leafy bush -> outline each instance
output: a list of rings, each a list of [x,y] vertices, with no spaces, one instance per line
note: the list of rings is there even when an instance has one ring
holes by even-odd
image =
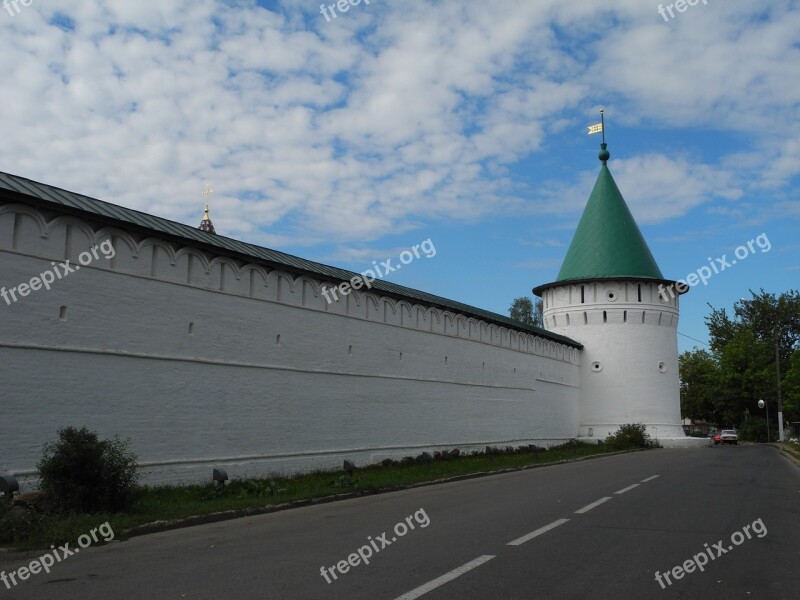
[[[741,441],[762,442],[767,442],[767,426],[766,419],[762,417],[750,417],[742,422],[738,430],[738,436]],[[774,429],[770,434],[774,442],[777,434]]]
[[[99,440],[97,434],[84,427],[79,430],[72,426],[58,431],[59,441],[45,444],[43,456],[37,467],[41,478],[41,488],[59,512],[93,513],[98,512],[115,512],[123,510],[129,506],[138,474],[137,457],[128,449],[128,442],[120,440],[118,436],[110,440]]]
[[[644,424],[623,424],[617,431],[606,438],[605,443],[608,450],[613,451],[641,448],[651,448],[658,447],[658,443],[651,439]]]
[[[17,544],[34,537],[39,536],[46,532],[49,526],[49,521],[46,516],[31,509],[19,507],[9,508],[7,504],[0,512],[0,544]]]

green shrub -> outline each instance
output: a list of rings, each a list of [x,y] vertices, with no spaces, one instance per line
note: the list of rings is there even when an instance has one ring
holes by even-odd
[[[10,509],[4,508],[0,517],[0,544],[16,544],[41,535],[47,531],[49,524],[49,519],[44,515],[39,513],[32,509],[19,507],[15,507]]]
[[[138,472],[137,457],[128,449],[128,442],[120,440],[118,436],[110,440],[99,440],[97,434],[84,427],[79,430],[72,426],[58,431],[59,441],[45,444],[42,459],[37,466],[41,479],[41,488],[59,512],[91,513],[121,511],[129,506]]]
[[[639,448],[649,448],[658,447],[658,443],[651,439],[644,424],[624,424],[615,432],[607,437],[605,441],[606,447],[611,451],[615,451]]]
[[[767,423],[765,417],[750,417],[741,423],[737,433],[740,441],[761,442],[767,442]],[[772,440],[775,441],[777,433],[774,429],[771,433]]]

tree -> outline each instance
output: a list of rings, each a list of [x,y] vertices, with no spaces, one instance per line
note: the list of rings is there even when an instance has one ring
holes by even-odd
[[[775,398],[775,379],[774,350],[769,344],[759,339],[754,330],[742,327],[722,348],[718,356],[719,371],[721,375],[721,383],[718,393],[720,398],[722,423],[738,427],[748,413],[758,410],[756,406],[759,399],[771,400]]]
[[[518,297],[513,300],[509,310],[509,314],[512,319],[519,321],[529,326],[536,327],[543,327],[543,319],[542,314],[543,308],[543,304],[541,300],[537,300],[534,308],[534,301],[529,297]]]
[[[796,350],[792,355],[790,361],[790,368],[786,373],[782,382],[783,402],[784,415],[785,421],[800,421],[800,350]]]
[[[704,350],[685,351],[679,358],[681,413],[683,417],[699,421],[717,423],[721,417],[719,395],[720,374],[717,362],[711,354]]]
[[[741,299],[734,304],[732,317],[723,309],[713,309],[706,320],[710,335],[711,356],[715,361],[719,377],[718,399],[716,403],[719,407],[718,417],[727,425],[739,425],[748,413],[752,413],[759,398],[774,403],[777,395],[776,350],[777,344],[781,375],[781,387],[786,397],[785,417],[797,414],[800,400],[793,382],[795,377],[800,378],[800,365],[793,371],[795,348],[800,340],[800,292],[792,289],[777,296],[762,290],[758,293],[750,291],[751,299]],[[697,373],[688,371],[682,386],[703,388],[703,382]],[[696,396],[701,395],[701,391],[687,392]]]

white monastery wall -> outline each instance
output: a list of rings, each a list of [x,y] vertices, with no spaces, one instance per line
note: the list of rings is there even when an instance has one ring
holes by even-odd
[[[110,238],[116,254],[111,260],[101,258],[10,305],[0,298],[0,379],[2,386],[0,429],[0,470],[16,474],[30,488],[43,443],[54,440],[59,427],[85,425],[107,438],[116,434],[129,439],[143,466],[146,483],[210,480],[211,466],[224,466],[232,477],[336,467],[346,458],[361,464],[443,448],[482,449],[485,445],[552,444],[574,437],[579,427],[580,349],[462,315],[369,292],[356,292],[330,305],[321,297],[320,280],[161,240],[18,204],[0,204],[0,286],[15,287],[68,258],[76,265],[79,253]]]

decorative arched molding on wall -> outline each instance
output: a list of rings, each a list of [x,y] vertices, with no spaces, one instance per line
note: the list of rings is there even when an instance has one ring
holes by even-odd
[[[175,259],[176,263],[182,256],[189,256],[193,261],[197,261],[206,274],[210,273],[211,267],[211,263],[205,253],[196,248],[188,246],[183,246],[175,252]]]
[[[456,315],[449,311],[443,311],[444,334],[449,335],[457,336],[457,328]]]
[[[211,267],[207,256],[199,249],[188,246],[185,246],[178,249],[174,256],[177,264],[185,255],[186,259],[186,264],[185,277],[182,278],[186,284],[196,286],[200,285],[207,287],[209,282],[209,278]]]
[[[96,231],[86,222],[76,217],[65,215],[60,215],[47,222],[46,229],[42,237],[48,237],[51,231],[55,230],[62,226],[69,226],[77,228],[85,234],[87,238],[94,240],[96,236]]]
[[[23,215],[31,218],[39,227],[39,236],[43,238],[47,238],[49,234],[50,228],[45,218],[39,210],[29,206],[21,204],[6,204],[1,206],[0,207],[0,215],[5,214],[10,214],[15,217],[18,215]]]
[[[256,293],[260,288],[268,288],[268,270],[260,265],[249,263],[242,267],[242,277],[249,281],[249,297],[254,298],[264,298]]]
[[[320,290],[320,286],[318,281],[310,277],[301,275],[296,278],[295,283],[296,288],[299,286],[301,298],[300,299],[300,305],[304,307],[317,307],[317,301],[321,295]]]
[[[380,306],[379,297],[374,294],[365,294],[366,316],[367,320],[374,321],[381,321],[380,316]]]
[[[456,336],[469,338],[469,327],[468,320],[466,316],[458,313],[455,320],[456,324]]]
[[[469,339],[480,339],[480,324],[478,320],[472,317],[468,317],[468,335]]]
[[[210,274],[210,281],[214,289],[225,292],[241,295],[240,282],[241,284],[241,267],[238,262],[228,257],[220,256],[216,256],[209,262]],[[215,282],[215,276],[218,270],[219,276],[217,282]]]
[[[397,303],[397,307],[400,321],[400,325],[406,327],[413,325],[412,319],[413,313],[413,309],[412,305],[408,302],[404,300],[399,300]]]
[[[395,300],[385,296],[380,296],[381,317],[381,321],[385,323],[395,324],[395,317],[397,317],[397,306]]]
[[[352,290],[348,297],[348,315],[364,318],[365,300],[368,296],[365,292]]]
[[[213,258],[209,262],[209,270],[213,270],[214,266],[218,265],[225,265],[226,269],[226,277],[228,271],[236,280],[241,280],[242,266],[239,262],[228,257],[218,256]]]
[[[434,325],[439,326],[443,326],[442,319],[442,312],[437,309],[432,307],[428,307],[426,311],[428,315],[429,329],[430,331],[435,333],[434,329]]]
[[[95,242],[99,244],[110,238],[115,253],[121,249],[121,245],[124,244],[132,257],[138,258],[139,254],[139,244],[127,231],[114,227],[107,226],[100,229],[95,232]],[[203,257],[207,263],[207,259],[204,254]]]
[[[289,304],[293,303],[285,301],[287,297],[295,293],[295,279],[290,275],[284,271],[276,269],[268,273],[267,283],[269,288],[274,291],[274,301]]]
[[[420,330],[429,330],[428,319],[428,313],[427,308],[418,304],[414,304],[415,316],[415,327]]]
[[[161,253],[165,254],[170,264],[174,265],[176,261],[174,248],[170,245],[157,238],[152,237],[148,237],[140,241],[139,246],[140,254],[148,246],[152,247],[155,251],[156,248]]]

